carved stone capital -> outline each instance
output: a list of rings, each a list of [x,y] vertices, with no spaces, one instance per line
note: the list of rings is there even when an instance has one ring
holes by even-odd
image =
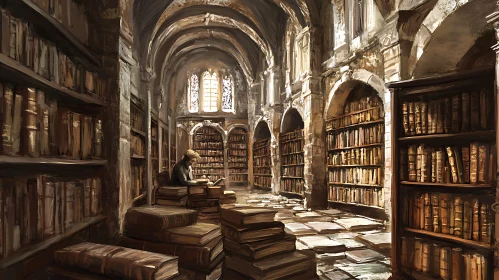
[[[148,83],[152,81],[156,78],[156,75],[154,71],[151,70],[153,69],[148,68],[146,69],[141,69],[141,81]]]

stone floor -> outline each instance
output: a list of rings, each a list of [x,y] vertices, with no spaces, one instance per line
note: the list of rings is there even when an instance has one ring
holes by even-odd
[[[237,204],[247,204],[252,206],[273,208],[277,210],[276,219],[282,221],[286,227],[286,232],[295,235],[297,239],[296,245],[298,250],[315,257],[317,264],[317,273],[321,279],[328,280],[356,279],[383,280],[388,279],[390,275],[390,263],[389,254],[391,246],[390,241],[390,233],[386,232],[385,225],[381,222],[333,209],[322,211],[311,211],[303,208],[303,202],[299,199],[295,199],[272,195],[270,192],[257,190],[250,192],[245,188],[230,188],[237,194]]]

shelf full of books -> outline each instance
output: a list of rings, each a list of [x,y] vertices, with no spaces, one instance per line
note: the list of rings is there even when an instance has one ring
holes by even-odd
[[[159,172],[159,147],[158,122],[157,118],[155,118],[152,114],[151,121],[151,156],[152,172],[152,176],[153,182],[154,182]]]
[[[214,128],[207,126],[203,126],[197,130],[194,136],[193,149],[200,154],[201,158],[193,168],[193,174],[195,178],[200,178],[204,176],[208,179],[213,182],[220,178],[225,176],[224,145],[222,135]]]
[[[272,182],[271,159],[271,152],[270,148],[271,139],[269,138],[255,140],[253,144],[253,165],[254,187],[267,190],[272,190]]]
[[[130,144],[131,152],[131,167],[132,197],[136,198],[145,192],[144,185],[145,187],[144,181],[145,159],[146,158],[145,151],[145,145],[146,137],[145,126],[144,113],[140,106],[134,102],[131,102],[130,108],[131,124],[131,146]]]
[[[242,128],[234,128],[230,133],[228,137],[228,165],[230,180],[231,184],[238,185],[243,185],[248,183],[248,134],[246,130]]]
[[[282,194],[298,195],[303,196],[304,192],[304,140],[303,129],[298,129],[291,132],[281,134],[280,137],[281,163],[281,190]]]
[[[175,128],[170,131],[170,166],[172,171],[173,169],[173,168],[177,161],[177,148],[176,144],[177,140],[176,133],[175,133],[177,129],[176,130]]]
[[[495,216],[491,206],[496,200],[495,188],[496,160],[494,77],[494,72],[490,70],[457,74],[436,78],[395,83],[389,86],[394,89],[394,120],[401,120],[393,124],[397,142],[395,147],[397,168],[393,193],[394,198],[395,240],[399,241],[393,249],[392,254],[400,254],[402,258],[394,263],[397,276],[402,278],[409,275],[417,279],[426,279],[425,276],[447,279],[493,279],[494,264]]]
[[[327,150],[326,154],[328,174],[328,200],[333,207],[342,208],[356,212],[364,212],[371,213],[377,218],[384,218],[384,198],[383,193],[384,157],[383,153],[384,147],[384,114],[382,101],[372,89],[365,87],[364,90],[359,90],[351,93],[341,115],[327,120],[326,124],[327,132]]]
[[[161,131],[161,171],[168,171],[169,167],[169,160],[170,162],[169,155],[169,130],[167,125],[162,122],[160,122],[159,130]]]

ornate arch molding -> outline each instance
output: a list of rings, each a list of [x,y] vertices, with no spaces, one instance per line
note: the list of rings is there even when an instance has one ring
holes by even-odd
[[[212,127],[222,135],[223,142],[226,143],[227,141],[227,133],[220,124],[211,122],[210,120],[206,120],[202,122],[197,124],[194,126],[193,127],[189,133],[191,141],[191,147],[193,144],[193,137],[197,130],[201,128],[202,127]]]
[[[283,134],[282,129],[285,119],[288,117],[288,113],[292,110],[296,110],[302,119],[303,122],[304,120],[304,111],[302,106],[302,108],[298,107],[294,107],[291,103],[288,103],[288,105],[285,109],[282,115],[282,117],[280,121],[280,125],[279,132]]]
[[[237,128],[241,128],[245,130],[248,134],[249,132],[249,127],[250,129],[249,125],[243,124],[234,124],[230,125],[227,129],[227,136],[229,136],[232,131]]]
[[[411,77],[420,77],[421,58],[430,52],[430,47],[432,42],[438,40],[443,41],[436,35],[444,36],[451,31],[458,31],[464,33],[459,36],[453,35],[453,39],[459,45],[470,48],[479,36],[481,29],[485,29],[486,25],[486,17],[496,6],[495,1],[485,0],[463,0],[459,1],[453,0],[438,0],[435,6],[424,19],[415,36],[410,52],[408,70]],[[464,48],[447,53],[452,57],[446,57],[448,65],[441,66],[456,67],[459,61],[464,55],[467,50]],[[439,53],[444,55],[447,47],[444,46]],[[431,64],[427,61],[423,61],[425,65]],[[439,42],[432,45],[439,45]],[[432,69],[438,71],[438,68]],[[456,69],[450,69],[451,72]],[[436,48],[433,52],[437,52]],[[464,17],[470,17],[465,19]]]
[[[381,99],[385,107],[385,113],[386,109],[385,94],[388,90],[385,85],[382,79],[373,73],[363,69],[359,69],[357,70],[345,72],[335,84],[328,94],[326,105],[324,112],[324,119],[326,119],[330,116],[338,115],[340,114],[351,91],[358,82],[366,84],[373,88]],[[336,110],[331,113],[328,112],[332,104],[335,104]]]
[[[266,118],[263,116],[259,116],[255,122],[252,128],[253,130],[253,132],[255,132],[258,126],[261,123],[265,124],[270,132],[271,138],[271,139],[275,139],[275,137],[272,129],[270,128],[272,127],[271,124],[270,120]],[[253,136],[254,139],[255,135],[255,133]]]

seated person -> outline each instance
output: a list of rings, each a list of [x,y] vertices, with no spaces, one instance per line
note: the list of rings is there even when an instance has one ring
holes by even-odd
[[[193,179],[192,170],[192,165],[196,163],[201,158],[199,154],[193,150],[189,149],[184,154],[183,158],[177,163],[175,165],[172,172],[171,181],[172,185],[177,186],[190,186],[199,185],[201,184]],[[206,185],[212,185],[211,182]]]

